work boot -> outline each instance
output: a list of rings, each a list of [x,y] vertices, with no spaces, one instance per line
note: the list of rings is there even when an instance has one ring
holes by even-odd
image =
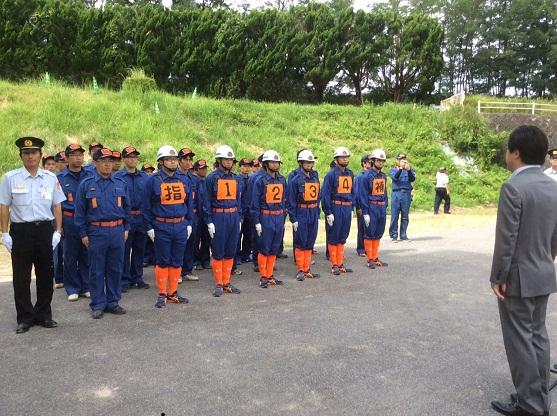
[[[185,304],[189,303],[188,299],[184,297],[178,295],[178,293],[177,291],[172,294],[167,296],[168,301],[175,303],[184,304]]]
[[[223,291],[226,293],[240,294],[241,292],[241,290],[235,287],[229,283],[225,286],[223,287]]]
[[[309,279],[316,278],[314,279],[320,278],[320,277],[319,273],[313,273],[310,271],[309,271],[305,273],[305,278],[311,278]]]
[[[155,304],[156,309],[157,308],[161,308],[165,306],[166,305],[167,297],[167,296],[163,294],[159,294],[157,301]]]
[[[272,285],[283,285],[283,281],[278,279],[274,278],[274,276],[271,276],[269,280],[269,283]]]
[[[299,281],[304,281],[305,279],[305,275],[303,271],[299,271],[296,275],[296,279]]]
[[[340,273],[352,273],[353,271],[352,269],[348,268],[346,268],[343,264],[339,266],[339,269]]]
[[[214,290],[213,295],[215,297],[219,297],[223,295],[223,287],[220,285],[216,285]]]
[[[376,264],[374,260],[368,260],[367,265],[370,269],[374,269],[376,268]]]
[[[374,260],[376,267],[387,267],[388,265],[389,264],[383,261],[381,261],[377,258]]]
[[[268,288],[268,282],[269,282],[267,278],[265,277],[261,277],[260,280],[259,286],[262,288]]]
[[[138,289],[146,289],[150,288],[150,285],[147,283],[143,281],[141,281],[137,283],[136,286]]]
[[[331,273],[334,275],[340,275],[340,270],[338,266],[334,265],[331,269]]]

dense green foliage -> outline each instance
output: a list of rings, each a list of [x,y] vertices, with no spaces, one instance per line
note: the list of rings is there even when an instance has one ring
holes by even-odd
[[[272,148],[278,151],[284,159],[283,174],[296,167],[295,154],[299,148],[311,148],[318,158],[317,168],[322,178],[327,171],[334,147],[346,145],[352,151],[351,168],[357,173],[360,169],[360,157],[381,146],[388,154],[387,168],[393,166],[395,154],[406,151],[418,174],[416,185],[415,208],[430,209],[432,205],[435,172],[442,166],[448,166],[454,203],[461,207],[496,202],[500,184],[508,176],[496,156],[505,140],[504,136],[491,133],[476,113],[458,110],[442,113],[423,106],[407,104],[364,105],[360,107],[325,104],[316,106],[312,105],[260,103],[246,100],[217,100],[205,98],[178,97],[156,90],[143,93],[133,90],[115,92],[102,88],[96,95],[92,89],[72,88],[59,83],[32,82],[17,84],[0,81],[0,172],[4,172],[19,165],[18,154],[13,143],[17,137],[30,134],[44,138],[47,143],[45,151],[50,153],[63,148],[71,141],[86,145],[92,141],[100,141],[107,147],[119,149],[131,144],[140,149],[142,162],[154,163],[157,148],[164,144],[192,148],[197,156],[212,162],[214,149],[221,144],[231,144],[238,157],[255,158],[265,150]],[[448,145],[474,158],[476,166],[460,167],[442,150],[442,145]],[[155,112],[155,103],[160,109],[160,113]]]
[[[164,8],[158,1],[107,0],[102,8],[90,6],[96,2],[81,0],[0,0],[0,78],[12,80],[36,79],[47,71],[52,78],[79,84],[89,83],[94,75],[101,85],[118,90],[130,68],[140,68],[155,79],[159,88],[175,93],[197,91],[206,96],[277,101],[321,102],[328,96],[338,94],[345,84],[354,89],[358,103],[362,102],[362,89],[371,86],[382,100],[391,99],[395,101],[418,99],[431,95],[442,70],[442,29],[436,20],[419,13],[388,10],[355,13],[348,4],[328,4],[308,2],[282,10],[270,8],[243,13],[218,6],[220,2],[175,2],[171,9]]]

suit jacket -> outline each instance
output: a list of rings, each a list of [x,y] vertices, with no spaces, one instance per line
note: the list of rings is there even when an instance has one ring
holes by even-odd
[[[557,291],[554,261],[557,251],[557,182],[542,173],[541,168],[533,167],[523,170],[509,179],[501,188],[497,217],[495,246],[490,281],[494,283],[507,283],[506,296],[531,297],[551,294]]]

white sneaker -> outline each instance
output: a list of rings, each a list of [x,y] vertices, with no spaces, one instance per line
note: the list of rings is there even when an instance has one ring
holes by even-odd
[[[181,275],[178,279],[178,284],[182,284],[183,280],[182,276]]]
[[[90,298],[91,296],[91,295],[89,291],[84,293],[83,292],[83,296],[86,298]]]
[[[64,284],[62,283],[55,283],[54,287],[57,289],[65,287],[64,286]]]
[[[199,281],[199,277],[191,274],[189,274],[185,276],[185,280],[188,281]]]
[[[68,301],[73,302],[78,300],[79,296],[78,294],[72,294],[68,296]]]

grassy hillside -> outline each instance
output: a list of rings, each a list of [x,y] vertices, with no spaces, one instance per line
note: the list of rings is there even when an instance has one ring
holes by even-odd
[[[500,184],[508,176],[502,167],[493,165],[493,161],[500,145],[500,137],[493,137],[478,118],[458,112],[440,113],[427,107],[391,104],[359,107],[327,105],[313,106],[284,103],[279,104],[173,96],[159,91],[143,94],[102,90],[96,95],[92,90],[70,87],[55,83],[48,85],[38,82],[16,84],[0,81],[0,173],[19,165],[17,150],[12,143],[20,135],[35,135],[46,139],[46,152],[52,153],[74,141],[85,145],[92,141],[101,141],[105,146],[120,150],[131,143],[142,152],[142,161],[154,162],[157,148],[164,144],[192,148],[198,157],[212,161],[213,150],[222,143],[232,146],[238,157],[255,158],[265,150],[273,148],[282,155],[284,162],[283,173],[296,167],[295,151],[302,147],[312,149],[318,158],[317,168],[322,178],[327,171],[333,149],[340,145],[347,146],[354,155],[350,167],[358,173],[360,157],[377,147],[384,147],[389,158],[387,166],[393,166],[395,153],[406,151],[417,170],[415,208],[432,209],[435,171],[442,165],[449,167],[454,204],[468,206],[495,202]],[[457,168],[443,151],[441,145],[454,143],[461,149],[471,148],[480,169]],[[155,103],[160,108],[159,114],[155,110]]]

